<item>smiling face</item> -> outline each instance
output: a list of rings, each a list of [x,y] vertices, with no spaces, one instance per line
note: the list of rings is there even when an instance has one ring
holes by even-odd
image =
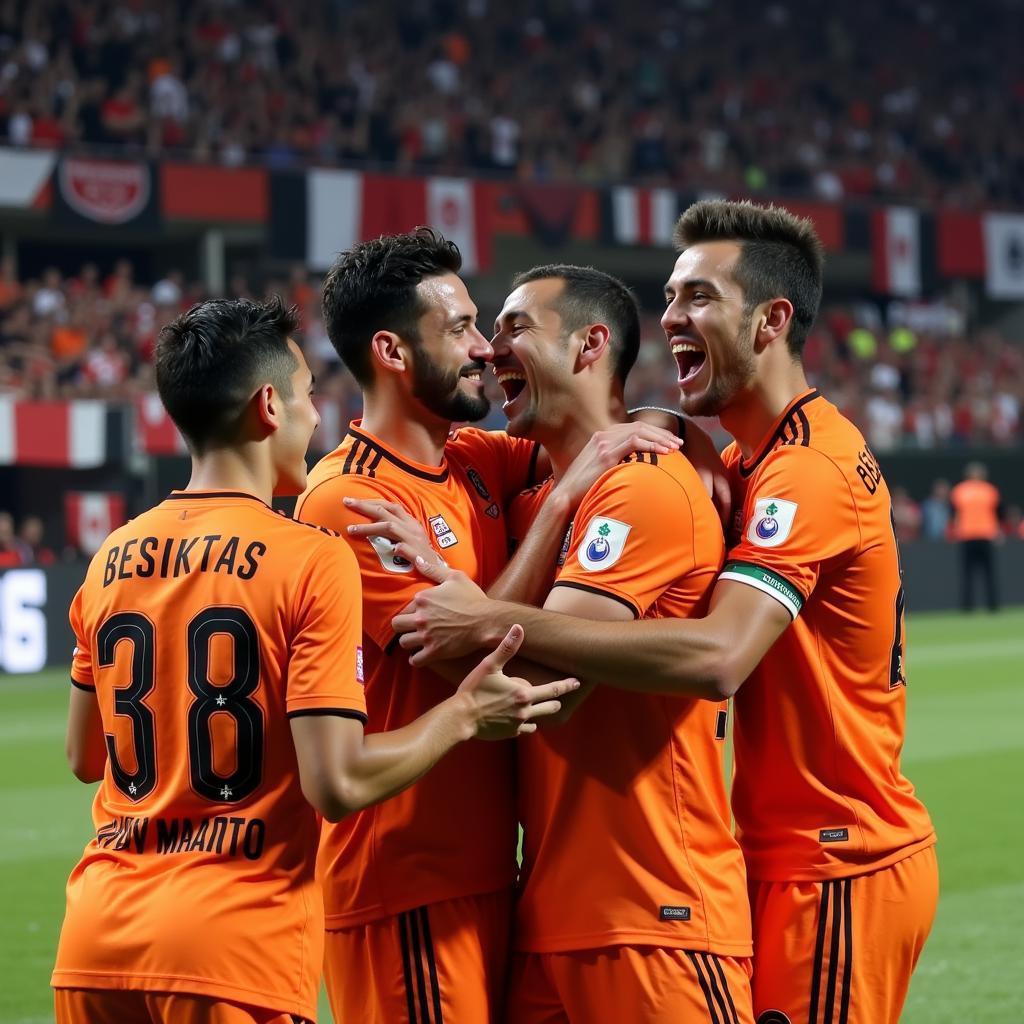
[[[742,252],[739,242],[715,241],[692,245],[682,252],[665,287],[666,309],[660,321],[677,364],[682,411],[691,416],[718,416],[739,392],[749,387],[756,371],[752,326],[752,310],[746,309],[744,295],[732,273]]]
[[[412,369],[411,388],[413,396],[432,413],[451,422],[476,421],[486,416],[491,405],[484,394],[482,373],[492,354],[490,345],[476,327],[477,310],[463,281],[454,273],[423,280],[416,289],[424,311],[417,324],[418,340],[411,348],[410,356]]]
[[[555,277],[526,282],[509,295],[496,321],[492,345],[494,352],[494,374],[505,395],[503,410],[508,418],[507,432],[513,436],[534,437],[546,427],[557,428],[572,405],[573,356],[560,313],[554,308],[566,285]]]

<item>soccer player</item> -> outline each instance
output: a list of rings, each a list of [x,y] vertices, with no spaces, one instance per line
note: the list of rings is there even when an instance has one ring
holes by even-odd
[[[452,422],[478,420],[489,410],[481,379],[492,349],[476,327],[477,309],[458,273],[462,262],[456,246],[428,229],[362,243],[340,256],[326,277],[323,292],[324,319],[331,341],[363,390],[364,416],[352,424],[342,444],[317,464],[296,507],[296,517],[349,535],[363,581],[366,691],[370,720],[379,728],[400,727],[443,698],[463,669],[435,665],[437,672],[410,668],[389,622],[427,583],[413,571],[408,545],[422,528],[432,540],[435,554],[487,587],[507,561],[504,504],[532,481],[539,453],[536,443],[472,428],[451,432]],[[468,744],[460,748],[433,773],[396,799],[326,828],[320,854],[328,932],[324,973],[335,1019],[389,1024],[402,1020],[483,1024],[499,1015],[506,980],[513,885],[517,872],[513,757],[509,744]],[[613,457],[667,434],[638,424]],[[397,518],[397,531],[381,521],[367,523],[364,513],[374,509]]]
[[[722,765],[727,703],[598,687],[565,725],[536,737],[518,749],[518,805],[524,836],[508,1019],[519,1024],[582,1021],[753,1023],[749,983],[750,919],[742,854],[732,834]],[[601,623],[704,613],[725,552],[719,518],[693,467],[682,453],[631,455],[605,473],[586,491],[560,553],[569,510],[565,508],[545,564],[519,576],[536,582],[544,609]],[[514,538],[527,538],[538,513],[593,434],[626,419],[622,388],[639,349],[640,325],[635,299],[621,282],[593,269],[555,264],[519,274],[498,318],[494,340],[494,371],[507,396],[508,432],[540,442],[551,459],[554,476],[519,497],[509,511]]]
[[[751,883],[754,940],[753,1008],[764,1024],[792,1021],[895,1024],[937,907],[937,873],[932,822],[899,767],[905,727],[904,598],[887,486],[862,434],[805,380],[800,353],[820,302],[823,255],[811,224],[777,208],[706,200],[689,208],[676,227],[679,257],[667,284],[663,326],[678,364],[683,412],[719,416],[736,441],[725,453],[738,498],[733,542],[706,617],[598,626],[583,619],[489,601],[459,573],[416,599],[414,609],[394,623],[417,664],[483,646],[521,609],[529,641],[523,652],[540,662],[618,687],[719,699],[735,694],[735,773],[732,805]],[[666,517],[661,526],[668,536],[678,525]],[[447,574],[422,566],[437,581]]]
[[[82,782],[101,781],[93,808],[96,832],[67,884],[67,908],[52,979],[58,1024],[149,1022],[165,1024],[276,1024],[315,1017],[323,944],[322,896],[314,877],[319,812],[332,821],[403,790],[461,742],[479,735],[497,739],[533,730],[535,718],[556,712],[570,681],[536,688],[500,672],[522,638],[519,628],[450,695],[400,730],[364,736],[366,709],[361,677],[361,604],[357,566],[346,542],[332,532],[293,522],[268,507],[273,494],[298,494],[306,484],[305,451],[319,419],[311,400],[312,376],[291,335],[297,320],[277,299],[264,304],[240,300],[203,302],[162,330],[155,367],[161,399],[189,443],[194,467],[189,486],[110,535],[92,562],[70,613],[76,638],[67,740],[69,762]]]

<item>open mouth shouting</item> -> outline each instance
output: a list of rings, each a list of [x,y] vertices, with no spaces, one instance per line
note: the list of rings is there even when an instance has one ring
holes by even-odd
[[[670,344],[671,352],[676,361],[678,368],[678,384],[682,390],[694,382],[707,363],[707,353],[702,347],[688,339],[680,337],[672,337]]]
[[[503,367],[494,367],[495,378],[505,395],[504,411],[508,414],[510,409],[528,388],[527,378],[523,371],[513,366],[505,366]]]

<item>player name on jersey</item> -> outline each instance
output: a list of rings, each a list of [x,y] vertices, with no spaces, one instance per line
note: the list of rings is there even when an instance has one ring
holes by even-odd
[[[260,560],[267,552],[267,545],[259,540],[250,541],[244,546],[240,536],[207,535],[183,538],[149,536],[129,539],[121,545],[113,545],[107,550],[104,564],[103,587],[107,587],[115,581],[133,578],[177,578],[195,572],[208,572],[232,575],[244,580],[253,579],[259,568]]]
[[[258,860],[263,853],[266,836],[266,824],[263,819],[238,816],[217,816],[194,821],[187,817],[159,818],[124,816],[113,818],[97,830],[96,843],[98,847],[140,853],[154,852],[158,854],[209,853],[232,857],[243,856],[249,860]]]

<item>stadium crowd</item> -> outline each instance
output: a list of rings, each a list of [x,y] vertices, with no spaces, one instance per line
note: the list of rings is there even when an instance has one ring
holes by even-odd
[[[809,378],[862,428],[876,452],[907,446],[929,448],[947,445],[1020,444],[1024,395],[1024,349],[994,331],[966,334],[954,319],[917,329],[884,326],[873,306],[825,308],[806,346],[805,357]],[[30,398],[97,397],[117,400],[153,390],[152,359],[157,329],[205,294],[203,288],[174,270],[152,285],[135,281],[131,263],[123,260],[105,280],[92,263],[68,278],[52,267],[39,279],[20,282],[10,264],[0,264],[0,393]],[[270,279],[261,291],[281,294],[302,311],[305,350],[317,377],[319,394],[340,401],[345,415],[359,415],[359,393],[328,340],[320,314],[319,283],[297,266],[288,279]],[[630,400],[638,404],[676,405],[675,369],[655,315],[644,321],[644,342],[638,364],[630,378]],[[238,276],[230,281],[230,296],[251,295],[250,282]]]
[[[0,142],[17,146],[105,147],[237,164],[350,163],[442,171],[479,171],[533,179],[673,181],[731,191],[899,198],[974,207],[989,203],[1024,204],[1024,83],[1012,24],[1020,9],[1012,0],[985,0],[981,7],[907,0],[824,10],[812,0],[720,5],[701,0],[662,4],[649,0],[540,0],[526,12],[487,0],[418,0],[412,3],[202,0],[169,6],[150,0],[106,4],[90,0],[10,0],[0,5]]]

